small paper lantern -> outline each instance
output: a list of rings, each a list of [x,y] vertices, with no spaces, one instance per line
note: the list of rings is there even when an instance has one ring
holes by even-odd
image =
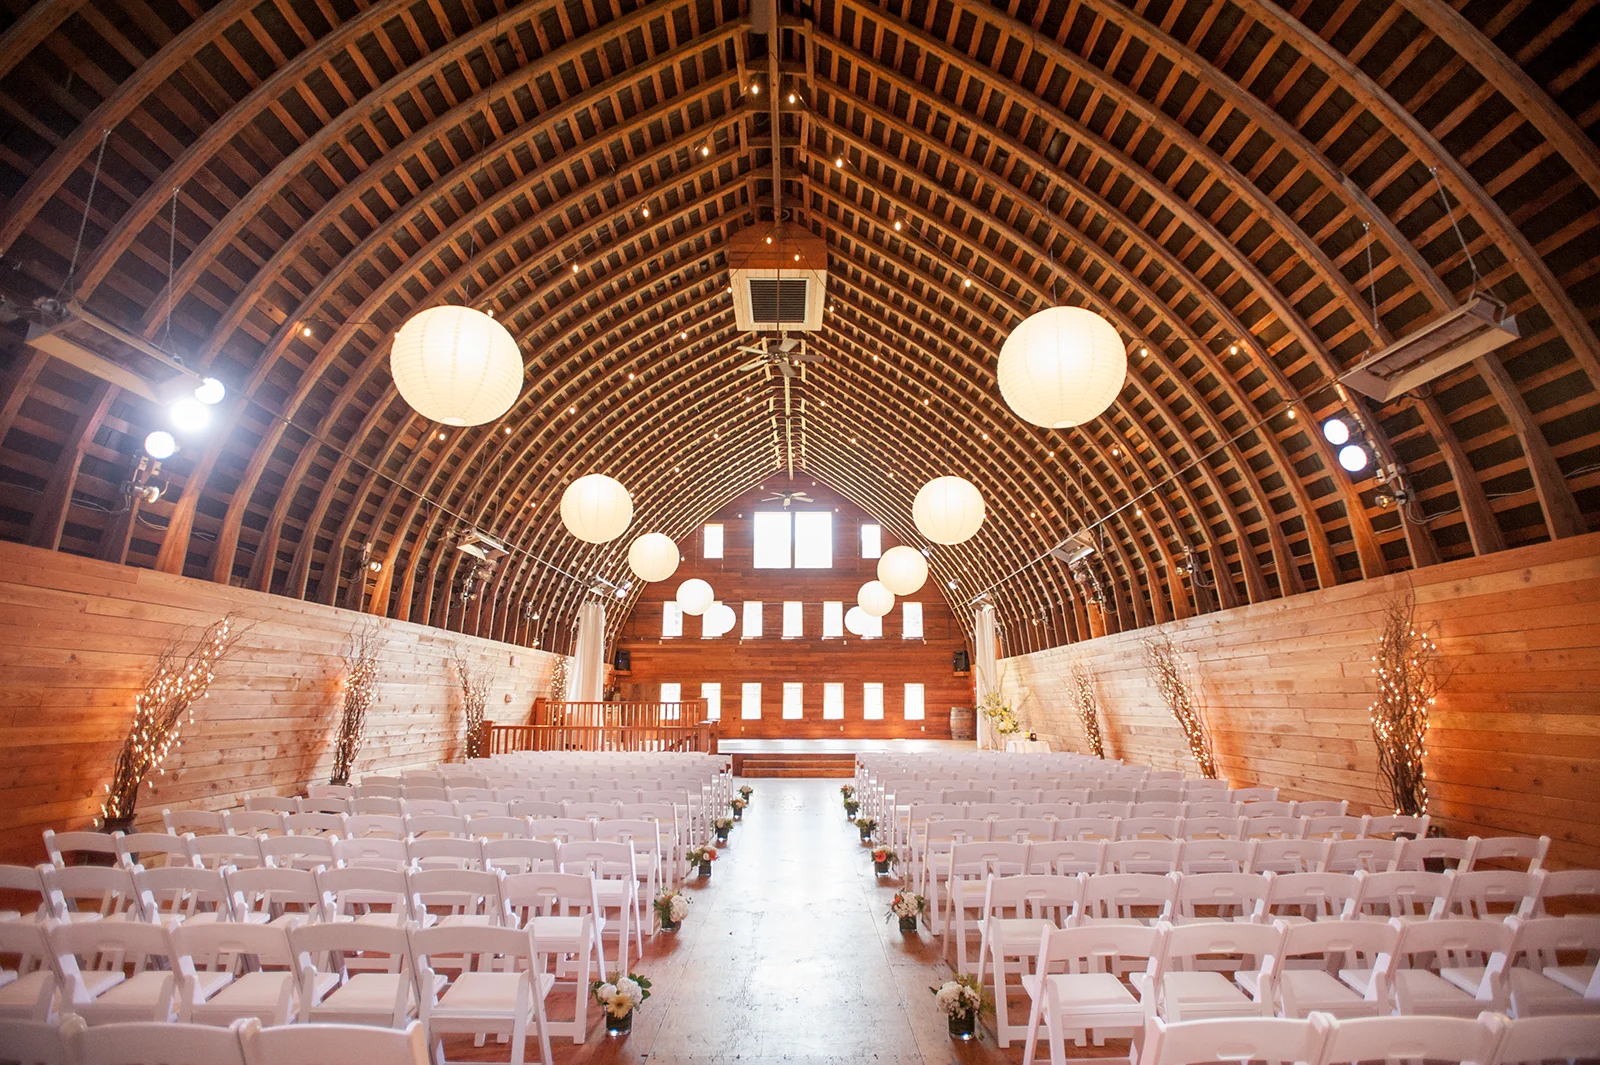
[[[1127,370],[1126,348],[1116,329],[1100,315],[1080,307],[1052,307],[1029,316],[1007,337],[998,359],[997,376],[1002,397],[1015,413],[1026,422],[1049,428],[1064,428],[1079,425],[1099,416],[1114,402],[1125,381]]]
[[[631,522],[633,507],[628,491],[615,479],[599,474],[590,474],[576,480],[564,491],[560,505],[560,513],[564,525],[573,536],[588,543],[606,543],[621,535]]]
[[[858,607],[870,616],[881,617],[892,611],[896,597],[880,582],[876,580],[863,584],[858,592]]]
[[[934,542],[947,545],[959,544],[975,534],[984,521],[985,507],[981,493],[973,484],[959,477],[946,476],[937,478],[924,485],[915,498],[912,512],[915,525],[922,534]]]
[[[736,623],[737,618],[732,608],[718,601],[705,611],[704,618],[705,634],[714,637],[721,637],[731,631]]]
[[[853,606],[846,613],[843,620],[846,630],[856,636],[865,637],[868,630],[869,615],[858,606]]]
[[[710,584],[698,578],[692,578],[681,583],[676,594],[676,601],[685,615],[696,616],[703,615],[714,602],[714,592]]]
[[[680,561],[680,554],[673,540],[664,534],[648,533],[635,539],[629,549],[628,560],[631,571],[641,580],[648,582],[659,582],[670,578],[676,570]]]
[[[426,309],[408,319],[396,334],[390,352],[391,373],[397,390],[411,407],[426,418],[453,426],[481,425],[499,418],[509,410],[520,392],[524,366],[515,340],[501,323],[474,308],[445,306]]]
[[[924,584],[928,575],[927,561],[919,551],[908,546],[897,546],[890,549],[881,556],[877,568],[878,581],[895,596],[905,596],[917,592]]]

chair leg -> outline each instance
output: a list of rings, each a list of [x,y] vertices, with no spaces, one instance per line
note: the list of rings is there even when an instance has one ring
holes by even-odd
[[[1030,996],[1030,1013],[1024,1050],[1023,1065],[1033,1065],[1038,1031],[1044,1004],[1043,996],[1045,992],[1042,986],[1037,996]]]

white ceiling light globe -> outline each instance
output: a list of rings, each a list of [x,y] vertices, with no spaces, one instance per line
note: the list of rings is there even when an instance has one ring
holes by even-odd
[[[1370,462],[1370,456],[1366,449],[1358,445],[1350,444],[1341,448],[1338,454],[1339,463],[1347,472],[1356,473],[1366,469]]]
[[[680,553],[672,539],[660,533],[647,533],[635,539],[629,549],[628,560],[631,571],[640,579],[647,582],[661,582],[671,577],[680,563]]]
[[[1014,412],[1025,421],[1048,428],[1064,428],[1079,425],[1098,417],[1114,402],[1125,381],[1127,369],[1126,347],[1116,329],[1100,315],[1081,307],[1051,307],[1029,316],[1008,336],[999,355],[997,375],[1001,395]]]
[[[860,609],[870,616],[881,617],[887,614],[894,608],[895,596],[880,582],[876,580],[863,584],[858,592],[857,602]]]
[[[911,595],[922,587],[928,576],[927,559],[916,549],[906,546],[896,546],[888,550],[880,557],[877,567],[878,581],[890,592],[897,596]]]
[[[194,389],[194,397],[203,404],[212,405],[221,402],[226,395],[226,389],[221,381],[213,377],[207,377]]]
[[[865,637],[868,630],[869,615],[858,606],[853,606],[846,613],[843,620],[844,627],[855,636]]]
[[[177,450],[176,441],[172,434],[158,429],[148,434],[144,442],[144,449],[150,457],[159,461],[164,460],[172,456]]]
[[[499,418],[509,410],[521,390],[524,365],[515,340],[501,323],[474,308],[443,306],[426,309],[408,319],[396,334],[390,353],[391,372],[397,389],[409,405],[425,418],[453,426],[481,425]]]
[[[168,408],[168,415],[174,427],[182,434],[193,434],[201,432],[210,425],[211,417],[210,409],[204,404],[193,398],[185,397],[174,401]]]
[[[1350,431],[1346,422],[1339,418],[1333,417],[1324,422],[1322,427],[1323,435],[1328,442],[1336,446],[1346,445],[1350,439]]]
[[[920,532],[930,540],[945,545],[959,544],[975,534],[984,521],[985,509],[981,493],[973,484],[959,477],[946,476],[934,479],[923,486],[916,495],[912,510],[914,523]]]
[[[715,603],[704,613],[705,625],[708,635],[715,637],[721,637],[732,630],[736,622],[736,616],[732,608],[722,603]]]
[[[684,614],[692,616],[702,615],[712,606],[714,599],[714,592],[710,584],[698,578],[693,578],[680,583],[676,593],[676,601]]]
[[[560,505],[560,513],[564,525],[573,536],[588,543],[606,543],[620,536],[632,521],[633,507],[630,495],[621,483],[610,477],[600,474],[591,474],[577,479],[564,491]]]

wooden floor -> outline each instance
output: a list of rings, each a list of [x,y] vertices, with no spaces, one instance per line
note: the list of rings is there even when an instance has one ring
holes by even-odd
[[[650,1065],[764,1065],[776,1062],[837,1065],[974,1065],[1022,1061],[1020,1041],[1001,1052],[987,1032],[978,1043],[952,1041],[928,990],[951,973],[939,958],[940,942],[926,932],[905,938],[883,917],[899,880],[877,881],[857,832],[844,818],[836,780],[778,779],[758,781],[752,803],[707,883],[691,879],[692,911],[682,931],[647,939],[645,959],[633,967],[655,983],[652,997],[636,1016],[634,1031],[626,1037],[605,1037],[596,1011],[591,1009],[592,1034],[581,1047],[559,1039],[553,1048],[556,1064],[646,1062]],[[447,1048],[452,1058],[507,1061],[504,1047],[476,1050],[452,1040]],[[552,1004],[565,1017],[569,1003]]]

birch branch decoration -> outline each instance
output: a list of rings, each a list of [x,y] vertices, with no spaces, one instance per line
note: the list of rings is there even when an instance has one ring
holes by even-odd
[[[1385,608],[1377,651],[1372,657],[1379,690],[1370,711],[1373,734],[1378,750],[1379,774],[1389,789],[1395,814],[1419,816],[1427,812],[1428,796],[1424,760],[1430,712],[1443,682],[1437,645],[1417,624],[1415,596],[1408,592],[1389,601]]]
[[[365,721],[373,703],[379,651],[377,626],[368,623],[351,632],[344,659],[346,670],[346,678],[341,719],[334,749],[334,762],[330,784],[342,785],[350,783],[351,773],[364,736]]]
[[[1071,698],[1083,728],[1090,753],[1099,758],[1105,758],[1103,739],[1098,720],[1098,704],[1091,677],[1086,667],[1080,662],[1073,662],[1071,669]]]
[[[1198,768],[1206,779],[1217,779],[1217,773],[1211,741],[1202,713],[1196,704],[1187,671],[1167,633],[1158,632],[1143,639],[1148,667],[1159,691],[1184,734]]]
[[[457,651],[452,659],[458,682],[461,686],[466,730],[465,757],[470,758],[486,757],[488,752],[482,749],[482,725],[485,719],[488,691],[493,679],[487,670],[477,670],[470,666],[465,653]]]

